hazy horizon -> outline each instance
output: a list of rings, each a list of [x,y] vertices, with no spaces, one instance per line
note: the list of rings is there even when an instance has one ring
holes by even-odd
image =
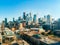
[[[12,20],[13,16],[16,20],[20,15],[22,18],[23,12],[29,13],[30,12],[33,14],[31,15],[36,14],[37,14],[38,19],[39,17],[43,17],[45,15],[49,14],[56,19],[59,18],[60,18],[60,0],[0,0],[0,23],[3,19],[4,21],[4,18],[8,18],[8,20]]]

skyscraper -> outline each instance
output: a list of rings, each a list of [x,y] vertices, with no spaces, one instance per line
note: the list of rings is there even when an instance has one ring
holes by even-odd
[[[7,23],[7,18],[5,18],[5,23]]]
[[[35,15],[34,13],[33,22],[36,23],[37,19],[36,13]]]
[[[26,20],[26,16],[24,11],[23,14],[23,19]]]
[[[21,17],[18,17],[18,23],[22,22],[21,21]]]
[[[48,21],[47,20],[45,15],[44,18],[44,22]]]
[[[30,12],[29,15],[29,22],[32,22],[32,17]]]
[[[5,18],[5,26],[7,26],[7,18]]]
[[[42,19],[40,18],[38,18],[38,23],[42,23]]]
[[[50,15],[47,15],[47,24],[51,24],[52,23],[52,19]]]
[[[4,21],[2,21],[1,28],[2,32],[5,28],[5,24]]]
[[[13,22],[15,22],[15,18],[13,18]]]
[[[29,20],[29,14],[26,14],[26,22],[30,21]]]

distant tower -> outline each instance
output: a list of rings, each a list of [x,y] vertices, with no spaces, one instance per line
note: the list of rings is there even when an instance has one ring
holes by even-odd
[[[38,18],[38,23],[42,23],[42,19],[40,18]]]
[[[4,21],[2,21],[1,28],[2,32],[5,28],[5,26]]]
[[[23,14],[23,19],[26,20],[26,16],[24,11]]]
[[[26,24],[29,20],[29,14],[26,14]]]
[[[42,21],[46,23],[47,19],[47,17],[45,15],[42,19]]]
[[[5,18],[5,26],[7,26],[7,18]]]
[[[18,21],[17,19],[18,23],[20,23],[22,19],[20,18],[22,17],[18,17]]]
[[[21,19],[21,17],[18,17],[18,21],[22,20]]]
[[[51,16],[49,15],[47,15],[47,24],[51,24],[52,20]]]
[[[34,13],[33,22],[36,23],[37,19],[36,13],[35,15]]]
[[[15,18],[13,18],[13,22],[15,22]]]
[[[46,21],[46,16],[44,16],[44,20],[46,23],[47,19]]]
[[[32,17],[30,12],[30,16],[29,21],[32,22]]]

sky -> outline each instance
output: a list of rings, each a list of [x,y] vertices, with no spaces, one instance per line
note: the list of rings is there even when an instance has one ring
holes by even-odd
[[[43,17],[44,15],[48,15],[49,14],[56,19],[59,18],[60,18],[60,0],[0,0],[0,23],[3,19],[4,21],[4,18],[7,18],[9,22],[10,19],[11,21],[13,17],[14,18],[17,19],[20,15],[22,18],[23,12],[30,13],[31,11],[33,17],[33,14],[37,14],[38,19],[39,17]]]

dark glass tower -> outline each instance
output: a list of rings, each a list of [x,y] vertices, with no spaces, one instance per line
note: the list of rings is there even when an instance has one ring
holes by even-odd
[[[13,22],[15,22],[15,18],[13,18]]]
[[[36,22],[36,16],[37,18],[36,14],[34,14],[33,21],[35,24]]]
[[[7,26],[7,18],[5,18],[5,26]]]
[[[23,19],[26,20],[26,16],[24,11],[23,14]]]

